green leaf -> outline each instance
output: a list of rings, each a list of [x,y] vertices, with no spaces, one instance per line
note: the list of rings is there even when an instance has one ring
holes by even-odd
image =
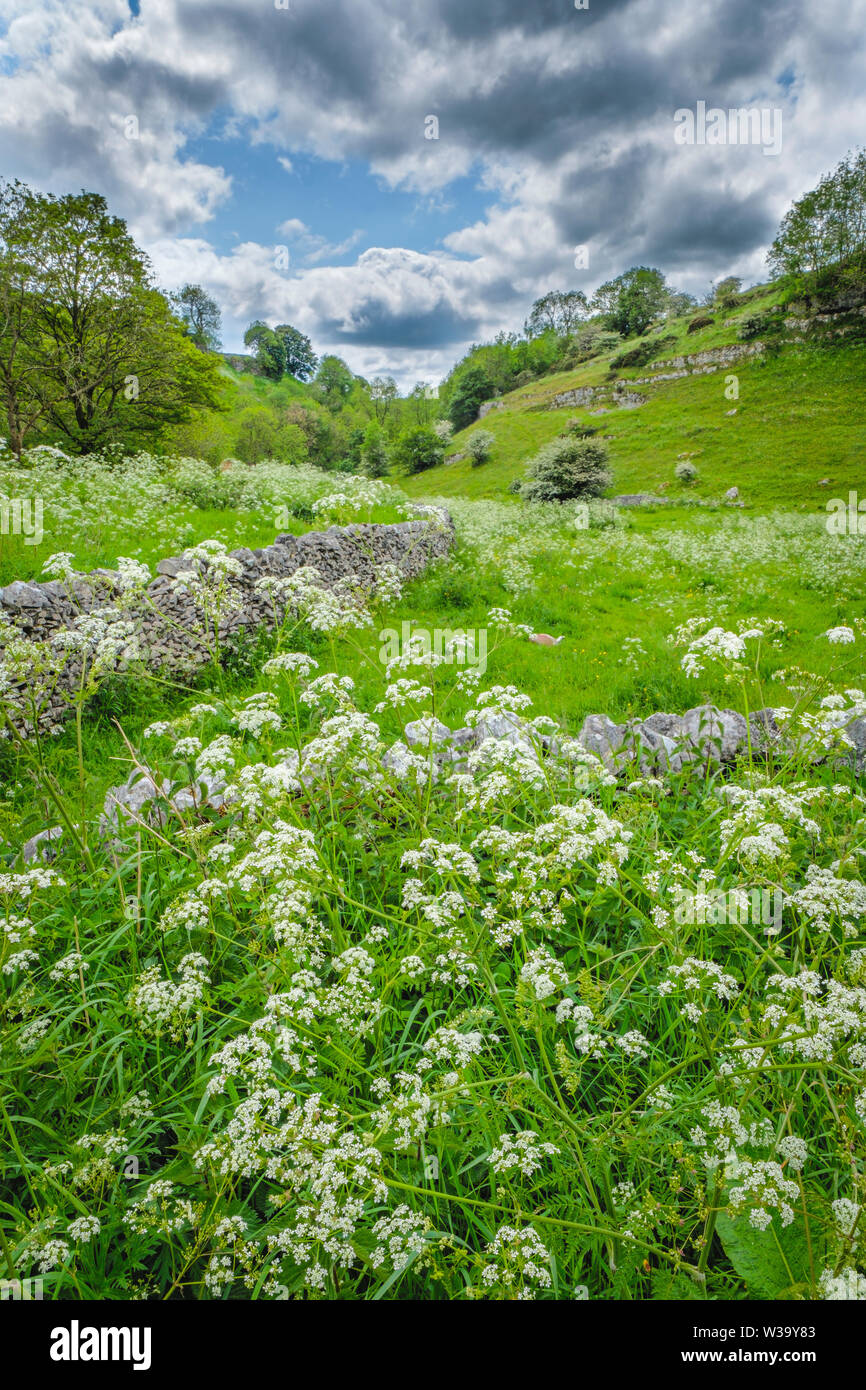
[[[716,1229],[726,1254],[736,1272],[743,1279],[751,1295],[775,1300],[790,1294],[803,1286],[811,1286],[812,1278],[808,1245],[803,1218],[799,1216],[788,1226],[782,1228],[776,1216],[768,1228],[762,1231],[750,1226],[747,1213],[734,1217],[723,1211],[718,1218]],[[810,1227],[814,1259],[819,1268],[819,1254],[815,1247],[815,1226],[813,1222]]]

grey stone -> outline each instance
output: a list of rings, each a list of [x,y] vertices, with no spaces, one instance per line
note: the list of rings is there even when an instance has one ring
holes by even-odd
[[[49,606],[49,601],[38,584],[16,580],[3,589],[3,602],[7,607],[28,608],[45,608]]]
[[[601,759],[608,771],[616,771],[615,755],[622,746],[625,735],[625,726],[616,724],[603,713],[586,716],[577,740],[585,750],[596,755]]]
[[[732,761],[747,745],[747,726],[743,716],[732,710],[719,710],[710,704],[688,710],[683,717],[683,734],[704,757],[714,761]]]
[[[49,862],[56,858],[57,851],[52,845],[62,837],[65,829],[61,826],[54,826],[39,832],[25,842],[21,849],[21,856],[24,863],[28,864],[36,861]]]
[[[404,730],[406,741],[410,748],[422,748],[437,747],[450,741],[451,731],[440,721],[434,717],[408,722]]]

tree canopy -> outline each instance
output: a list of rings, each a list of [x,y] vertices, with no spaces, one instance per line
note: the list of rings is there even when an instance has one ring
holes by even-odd
[[[12,448],[19,452],[29,432],[37,425],[84,454],[109,441],[135,446],[186,418],[194,406],[215,406],[217,378],[214,364],[196,349],[165,296],[154,287],[150,265],[127,231],[125,222],[109,213],[104,198],[91,192],[59,196],[38,194],[21,183],[0,189],[0,380]]]

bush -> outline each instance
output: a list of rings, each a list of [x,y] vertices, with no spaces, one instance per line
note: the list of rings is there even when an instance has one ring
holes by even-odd
[[[479,466],[488,461],[493,446],[495,442],[495,437],[491,432],[484,430],[476,430],[466,440],[466,449],[473,467]]]
[[[687,461],[683,461],[676,464],[674,471],[675,478],[683,483],[687,484],[693,482],[698,476],[698,470],[695,465]]]
[[[782,324],[782,314],[778,306],[747,317],[739,324],[737,337],[742,341],[748,341],[780,331]]]
[[[417,426],[406,431],[399,436],[393,451],[393,460],[397,467],[408,474],[414,474],[442,464],[444,456],[444,445],[433,429],[423,426]]]
[[[715,321],[712,316],[700,315],[690,321],[687,332],[690,334],[698,331],[713,324]]]
[[[376,420],[371,420],[365,431],[361,451],[361,465],[364,472],[369,478],[381,478],[387,476],[389,469],[388,453],[381,426]]]
[[[585,424],[579,417],[572,417],[567,423],[564,433],[580,439],[591,437],[597,433],[598,427]]]
[[[635,347],[611,360],[610,365],[611,370],[644,366],[677,340],[673,335],[666,335],[644,341]]]
[[[542,446],[529,465],[525,479],[520,488],[520,495],[528,502],[549,502],[600,496],[612,481],[612,474],[607,464],[607,449],[601,442],[591,439],[579,439],[571,435],[563,435]]]

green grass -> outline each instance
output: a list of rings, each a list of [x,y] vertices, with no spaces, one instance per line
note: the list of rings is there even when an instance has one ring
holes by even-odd
[[[863,459],[866,448],[866,419],[862,406],[866,372],[866,342],[832,346],[788,343],[759,362],[749,358],[710,374],[633,387],[646,397],[646,404],[634,410],[616,409],[595,416],[590,408],[544,409],[558,393],[584,386],[605,386],[608,374],[608,358],[596,360],[575,371],[553,375],[503,397],[504,409],[491,411],[482,423],[496,437],[489,462],[474,469],[466,458],[403,480],[402,485],[409,494],[506,499],[509,484],[522,476],[537,447],[559,434],[572,417],[596,428],[608,445],[614,477],[612,493],[647,491],[669,498],[718,499],[735,484],[746,508],[793,507],[820,512],[829,496],[846,496],[849,489],[863,486]],[[688,336],[680,320],[672,328],[678,342],[663,350],[664,359],[736,342],[735,329],[717,325]],[[688,453],[699,471],[699,480],[687,487],[673,478],[678,455]],[[733,372],[738,378],[739,400],[725,398],[726,376]],[[449,453],[461,453],[472,425],[449,443]],[[625,381],[649,374],[645,368],[619,373]],[[762,301],[737,312],[741,315],[767,305]]]

